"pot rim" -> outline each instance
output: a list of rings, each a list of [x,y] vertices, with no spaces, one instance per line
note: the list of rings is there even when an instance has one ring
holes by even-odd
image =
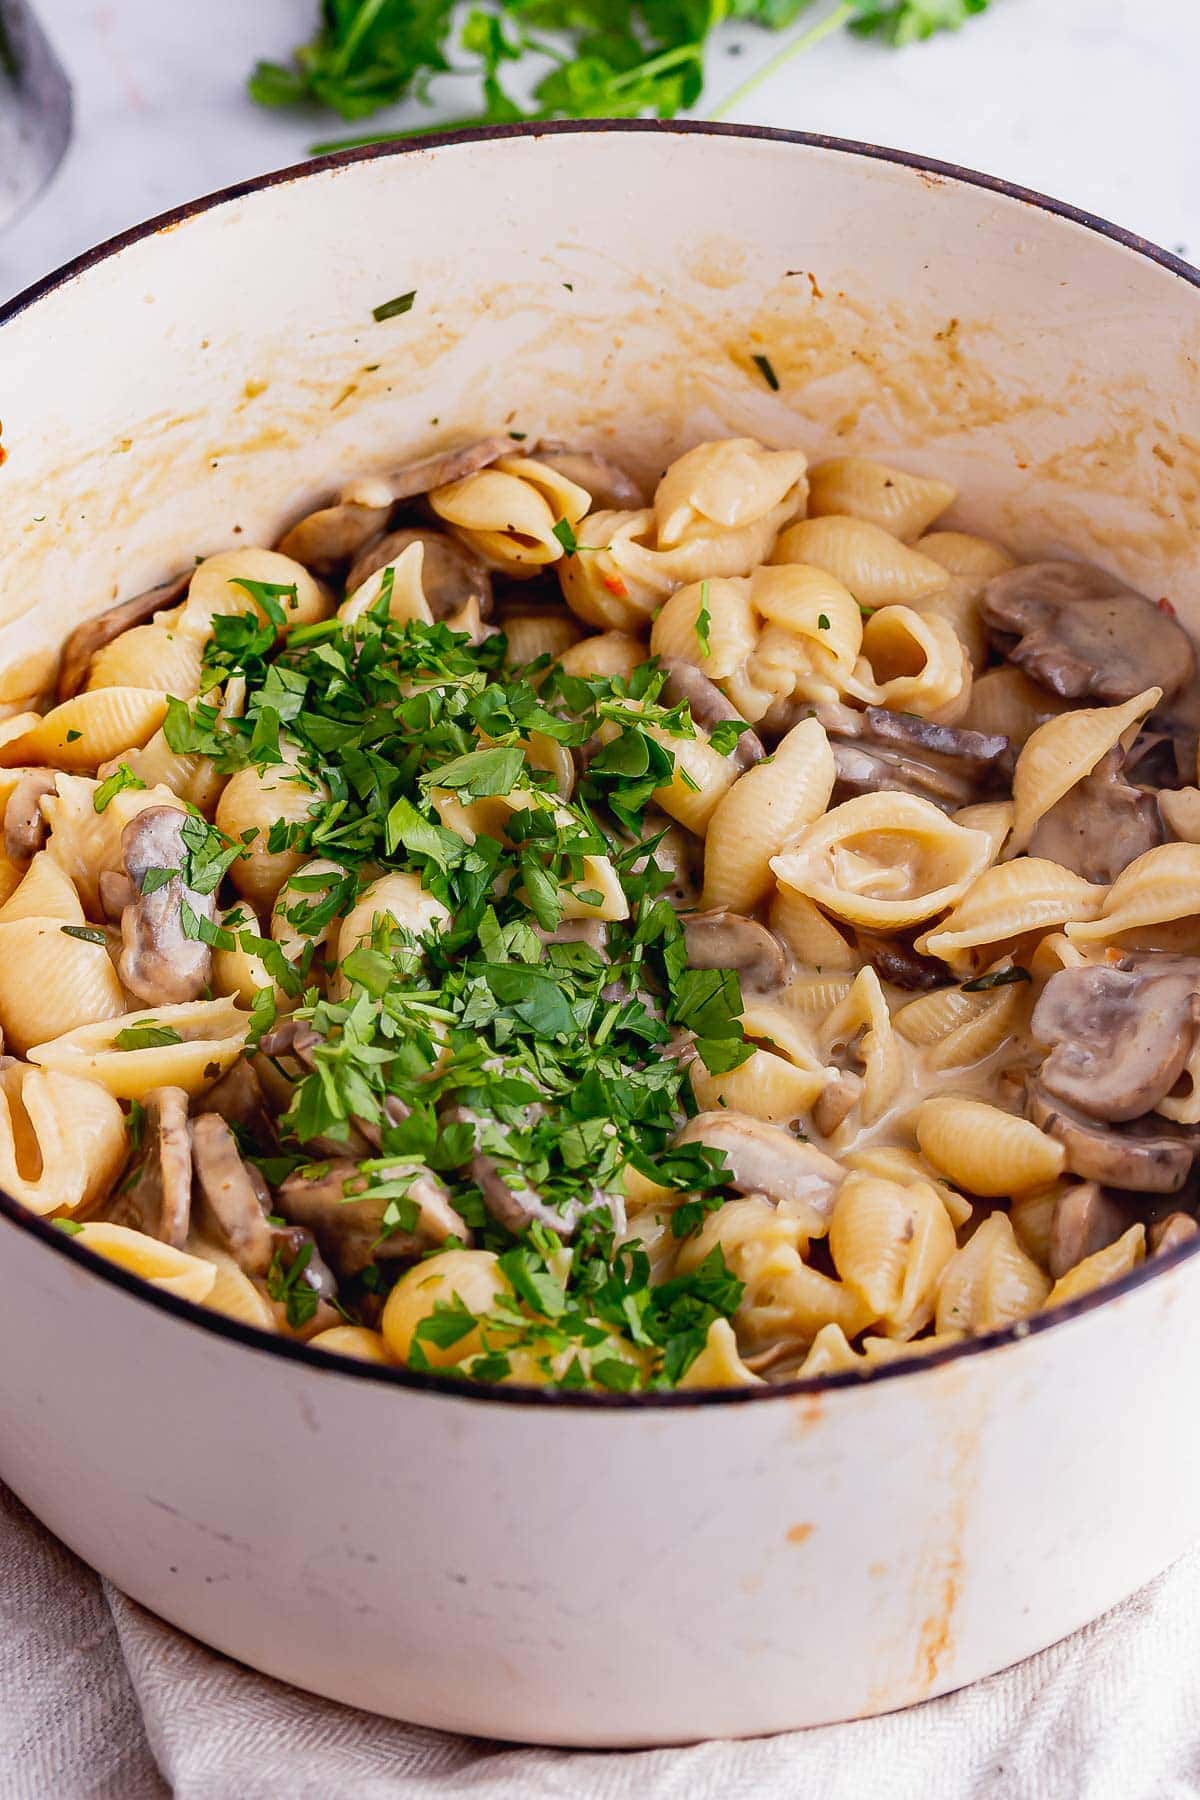
[[[90,1250],[0,1189],[0,1217],[140,1301],[203,1331],[343,1378],[382,1382],[472,1404],[633,1411],[767,1403],[911,1377],[1042,1334],[1102,1307],[1200,1254],[1200,1236],[1164,1255],[1150,1257],[1127,1275],[1055,1309],[923,1355],[902,1358],[865,1371],[849,1370],[767,1386],[628,1394],[476,1384],[462,1378],[364,1362],[266,1332],[160,1290]],[[284,167],[210,193],[153,217],[87,250],[0,305],[1,328],[46,296],[122,251],[218,207],[258,192],[362,162],[503,140],[619,132],[746,139],[788,144],[893,164],[933,178],[935,184],[955,182],[1003,196],[1085,228],[1200,288],[1200,271],[1176,255],[1099,216],[1001,178],[918,154],[855,140],[770,127],[691,120],[630,120],[545,121],[493,126],[360,146]]]

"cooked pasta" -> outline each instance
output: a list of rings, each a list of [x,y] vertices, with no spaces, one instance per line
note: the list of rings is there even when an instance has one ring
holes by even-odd
[[[1023,1321],[1120,1278],[1191,1232],[1200,1109],[1200,831],[1195,650],[1171,613],[1084,564],[1021,564],[995,542],[954,529],[950,483],[853,454],[820,462],[743,437],[692,444],[661,472],[654,493],[597,451],[500,435],[363,477],[290,527],[278,548],[231,547],[71,634],[52,701],[0,724],[0,1186],[97,1253],[177,1298],[346,1359],[472,1381],[607,1389],[742,1389],[830,1374],[862,1375]]]

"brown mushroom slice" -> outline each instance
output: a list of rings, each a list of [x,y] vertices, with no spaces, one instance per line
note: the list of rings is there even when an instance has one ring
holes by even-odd
[[[244,1137],[262,1154],[278,1151],[279,1139],[274,1115],[268,1105],[261,1083],[250,1064],[240,1057],[221,1078],[192,1103],[195,1115],[214,1113],[237,1127]]]
[[[813,1105],[812,1120],[817,1131],[827,1137],[837,1130],[861,1097],[864,1085],[862,1077],[851,1071],[837,1071],[830,1079]]]
[[[725,908],[686,916],[682,920],[688,964],[690,968],[731,970],[737,972],[743,991],[764,993],[781,987],[787,973],[787,956],[782,944],[772,931],[757,921]]]
[[[268,1058],[282,1063],[286,1060],[291,1065],[287,1072],[295,1077],[312,1071],[315,1066],[314,1050],[324,1040],[309,1021],[287,1018],[280,1021],[261,1037],[259,1044],[259,1051]]]
[[[1055,1201],[1050,1224],[1048,1265],[1050,1274],[1056,1281],[1089,1256],[1117,1241],[1133,1222],[1129,1207],[1094,1181],[1072,1183]]]
[[[31,768],[20,777],[10,792],[4,811],[3,828],[5,853],[9,861],[20,867],[25,866],[44,845],[48,834],[48,825],[41,808],[42,798],[57,791],[57,771],[43,768]]]
[[[659,664],[667,675],[659,699],[671,708],[687,702],[693,720],[702,730],[709,731],[718,723],[732,721],[746,726],[746,721],[720,689],[692,664],[666,658]],[[740,735],[730,755],[733,766],[743,772],[761,760],[766,753],[762,741],[748,727]]]
[[[366,477],[349,485],[343,495],[343,503],[364,504],[394,503],[418,497],[463,479],[494,463],[503,456],[517,453],[517,447],[509,437],[488,437],[458,448],[439,452],[382,476]]]
[[[172,606],[185,595],[192,575],[190,570],[86,620],[71,632],[62,649],[56,685],[56,698],[60,703],[78,693],[86,679],[92,658],[103,647],[127,630],[148,620],[156,613]]]
[[[917,716],[872,706],[860,712],[842,705],[816,708],[818,719],[826,726],[838,776],[835,801],[881,791],[902,791],[927,799],[949,812],[960,808],[1003,786],[1012,774],[1012,753],[1008,738],[934,723]]]
[[[1189,1176],[1197,1144],[1195,1138],[1164,1120],[1138,1119],[1122,1126],[1103,1125],[1069,1108],[1033,1081],[1027,1087],[1026,1112],[1031,1121],[1065,1146],[1067,1171],[1085,1180],[1136,1193],[1177,1193]]]
[[[104,1211],[109,1222],[130,1226],[181,1250],[185,1249],[189,1232],[192,1190],[192,1162],[187,1093],[180,1087],[163,1087],[149,1091],[142,1102],[144,1112],[141,1154],[136,1173]]]
[[[1174,618],[1106,572],[1087,564],[1048,561],[1018,567],[989,581],[978,604],[982,619],[1008,659],[1044,687],[1068,700],[1092,697],[1108,703],[1126,701],[1156,685],[1169,697],[1188,684],[1197,666],[1191,639]]]
[[[1093,772],[1078,782],[1040,818],[1027,847],[1028,854],[1059,864],[1097,884],[1110,885],[1133,860],[1167,839],[1156,796],[1123,781],[1121,751],[1115,748],[1102,759]]]
[[[1166,1254],[1195,1239],[1200,1231],[1200,1226],[1191,1214],[1175,1211],[1157,1220],[1149,1227],[1148,1237],[1150,1254]]]
[[[742,1195],[760,1194],[776,1205],[789,1207],[807,1215],[811,1230],[824,1230],[832,1213],[836,1194],[847,1172],[830,1157],[784,1128],[735,1110],[701,1112],[686,1123],[676,1136],[675,1144],[697,1143],[724,1154],[729,1184]]]
[[[277,1192],[276,1203],[284,1217],[311,1230],[324,1256],[345,1276],[357,1274],[373,1262],[411,1258],[453,1236],[469,1246],[473,1238],[469,1228],[451,1203],[449,1192],[437,1176],[424,1169],[415,1173],[407,1195],[418,1206],[418,1220],[414,1232],[388,1231],[384,1219],[390,1201],[363,1191],[367,1181],[354,1160],[334,1159],[316,1175],[299,1169],[287,1177]]]
[[[303,517],[285,533],[276,546],[277,550],[318,574],[332,575],[356,556],[385,529],[391,510],[390,502],[373,506],[335,501]]]
[[[592,512],[637,510],[644,506],[645,498],[641,488],[618,464],[597,452],[575,449],[566,446],[541,444],[536,451],[537,461],[552,468],[589,494]]]
[[[881,979],[904,991],[929,991],[949,984],[953,978],[946,965],[939,960],[922,955],[904,938],[889,938],[859,928],[854,934],[858,950],[871,964]]]
[[[121,912],[122,950],[117,969],[127,991],[148,1005],[176,1004],[200,998],[212,974],[212,949],[199,938],[184,935],[182,911],[185,902],[196,916],[215,924],[217,912],[216,894],[201,894],[186,886],[180,872],[187,850],[181,833],[189,816],[175,807],[149,807],[131,820],[122,833],[122,854],[127,874],[136,892],[136,899]],[[149,871],[173,871],[169,880],[149,893],[142,891]]]
[[[400,556],[412,543],[422,543],[424,550],[420,585],[436,622],[454,619],[474,600],[481,618],[489,618],[492,610],[492,580],[486,565],[464,544],[442,532],[421,528],[407,528],[390,532],[362,551],[352,564],[346,578],[346,591],[352,595],[370,576]]]
[[[1038,1079],[1047,1094],[1091,1118],[1109,1122],[1124,1122],[1143,1116],[1170,1092],[1183,1070],[1193,1046],[1200,1017],[1200,963],[1190,968],[1184,958],[1172,958],[1161,974],[1147,966],[1136,969],[1093,964],[1061,969],[1049,979],[1033,1011],[1030,1030],[1036,1043],[1050,1047]]]

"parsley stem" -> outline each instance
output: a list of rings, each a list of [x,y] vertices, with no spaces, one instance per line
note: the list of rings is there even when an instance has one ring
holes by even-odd
[[[825,18],[790,40],[753,75],[737,88],[709,115],[714,121],[728,118],[763,83],[769,80],[795,56],[818,45],[823,39],[841,29],[852,20],[859,9],[852,0],[842,0]]]
[[[612,79],[608,84],[608,93],[616,93],[639,83],[642,79],[654,77],[682,63],[702,61],[703,47],[700,42],[692,41],[665,51],[638,64]]]

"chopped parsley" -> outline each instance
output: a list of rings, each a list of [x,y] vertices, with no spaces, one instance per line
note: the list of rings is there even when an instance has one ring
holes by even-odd
[[[132,772],[126,763],[121,763],[113,773],[98,785],[93,795],[93,807],[97,814],[103,813],[114,797],[122,791],[144,789],[146,784]]]
[[[128,1052],[152,1048],[165,1047],[182,1043],[183,1039],[177,1030],[169,1026],[162,1026],[153,1021],[147,1021],[136,1025],[126,1027],[116,1033],[113,1042],[118,1050]]]
[[[383,322],[389,319],[406,314],[411,310],[416,298],[416,290],[412,290],[380,304],[372,308],[372,317],[377,322]]]
[[[779,391],[780,385],[778,377],[768,356],[761,353],[755,353],[752,358],[768,387],[773,391]]]
[[[988,991],[1016,983],[1032,981],[1031,971],[1018,965],[986,974],[975,978],[961,984],[961,991],[967,993]]]

